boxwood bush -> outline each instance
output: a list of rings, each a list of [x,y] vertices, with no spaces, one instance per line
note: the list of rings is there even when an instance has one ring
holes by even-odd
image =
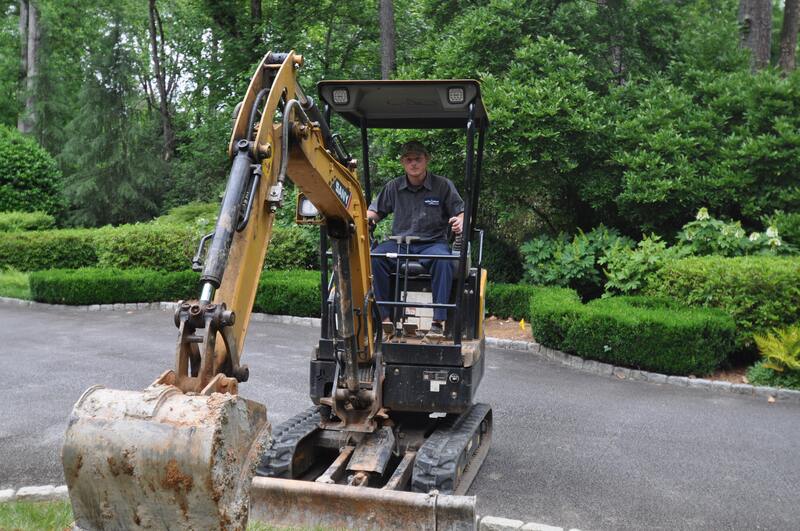
[[[740,349],[754,350],[753,333],[766,331],[772,328],[787,326],[800,320],[800,257],[751,256],[730,258],[710,256],[687,258],[667,263],[657,274],[650,278],[646,293],[669,296],[691,305],[718,308],[734,318],[737,328],[736,346]]]
[[[732,319],[719,310],[682,307],[673,302],[662,299],[649,299],[645,297],[613,297],[594,300],[585,306],[585,311],[579,312],[576,321],[572,323],[566,333],[565,342],[566,349],[582,357],[596,359],[613,364],[671,374],[692,374],[703,375],[712,373],[734,349],[735,325]]]
[[[134,302],[145,302],[186,299],[197,296],[199,274],[189,271],[167,273],[143,269],[125,269],[82,268],[72,270],[58,269],[32,272],[29,277],[32,298],[37,301],[52,303],[77,305]]]
[[[0,212],[0,232],[14,232],[40,230],[50,229],[54,227],[55,223],[55,219],[52,215],[40,211],[30,212],[10,211],[8,212]]]
[[[530,317],[534,337],[544,345],[574,353],[582,357],[630,367],[670,374],[707,374],[719,366],[733,349],[735,333],[735,325],[732,319],[719,310],[685,307],[675,300],[657,297],[613,297],[595,300],[585,305],[580,302],[576,292],[562,288],[539,288],[531,298]]]
[[[485,304],[487,313],[502,318],[512,318],[518,320],[525,318],[527,319],[530,307],[530,297],[537,288],[524,284],[509,284],[489,282],[486,287]]]
[[[196,298],[199,294],[199,274],[188,270],[169,272],[140,269],[81,268],[73,270],[52,270],[32,272],[29,277],[32,299],[41,302],[76,305],[163,301],[173,301]],[[320,316],[319,273],[314,271],[270,271],[262,274],[253,311],[275,314],[287,314],[301,316]]]
[[[12,267],[18,270],[29,271],[48,269],[73,269],[85,267],[117,268],[121,269],[142,268],[166,271],[179,271],[188,269],[202,232],[194,226],[183,224],[169,224],[161,222],[104,227],[99,229],[77,229],[6,233],[0,231],[0,267]],[[277,227],[273,227],[273,235],[266,263],[270,269],[316,268],[318,260],[318,237],[308,230],[298,227]]]

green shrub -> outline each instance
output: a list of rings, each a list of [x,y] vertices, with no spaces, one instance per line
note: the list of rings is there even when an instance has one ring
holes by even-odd
[[[754,256],[727,258],[709,256],[687,258],[668,263],[650,279],[646,293],[673,297],[691,306],[702,306],[721,309],[735,320],[737,327],[737,348],[753,350],[753,333],[766,331],[773,328],[786,326],[800,320],[800,257],[784,257]]]
[[[800,390],[800,371],[791,371],[779,372],[765,366],[766,361],[760,361],[748,370],[747,375],[748,381],[754,385],[789,388]]]
[[[199,234],[189,226],[177,224],[149,224],[139,224],[123,225],[116,227],[105,227],[95,231],[96,249],[99,267],[124,269],[139,268],[169,271],[181,271],[189,268],[199,239]]]
[[[781,239],[777,227],[770,225],[766,226],[764,232],[751,232],[748,236],[742,227],[739,221],[725,222],[711,217],[706,208],[701,208],[696,215],[696,219],[684,225],[679,237],[678,245],[692,255],[713,255],[729,257],[758,254],[763,255],[790,254],[796,251],[794,246],[785,244]]]
[[[537,288],[523,284],[506,284],[489,282],[486,287],[485,304],[487,313],[502,318],[512,318],[518,320],[528,317],[530,309],[530,297]]]
[[[199,274],[191,271],[165,272],[142,269],[114,269],[85,268],[73,270],[59,269],[32,272],[29,277],[32,300],[50,303],[77,305],[164,301],[173,301],[190,298],[196,298],[198,294]]]
[[[532,294],[529,301],[529,316],[533,337],[540,343],[553,348],[562,349],[567,330],[583,309],[580,299],[574,290],[566,288],[557,288],[537,287],[532,289]]]
[[[53,228],[55,224],[55,220],[53,216],[42,211],[30,212],[10,211],[12,212],[0,212],[0,232],[16,232],[25,231],[44,230]]]
[[[530,299],[530,320],[533,334],[537,341],[549,347],[574,353],[582,357],[630,367],[672,374],[705,374],[714,370],[733,349],[735,330],[734,321],[720,311],[705,309],[691,309],[670,298],[637,296],[615,297],[594,300],[586,305],[582,304],[574,291],[562,288],[538,288]]]
[[[58,188],[60,173],[53,157],[37,144],[33,138],[23,135],[13,128],[0,124],[0,211],[22,210],[27,212],[36,211],[44,211],[51,214],[59,211],[62,203]]]
[[[688,249],[676,246],[670,247],[656,235],[646,236],[632,249],[626,246],[616,246],[606,251],[604,262],[607,279],[605,286],[606,295],[615,293],[630,294],[637,293],[647,285],[648,279],[659,271],[667,262],[689,255]]]
[[[633,241],[619,234],[617,230],[600,225],[587,233],[580,232],[570,240],[563,234],[554,239],[546,236],[535,239],[523,245],[521,251],[525,261],[525,281],[534,285],[569,287],[576,290],[584,299],[596,297],[602,293],[605,280],[601,266],[605,263],[606,253],[613,248],[633,246]]]
[[[516,283],[520,281],[522,277],[522,259],[518,249],[503,238],[487,232],[484,239],[484,243],[482,261],[482,267],[488,271],[489,278],[496,282],[507,283]]]
[[[12,269],[0,269],[0,296],[22,299],[30,299],[30,294],[28,274]]]
[[[670,374],[692,374],[705,375],[716,369],[734,349],[735,325],[732,319],[720,311],[705,309],[691,309],[683,307],[672,301],[642,297],[613,297],[593,301],[587,304],[567,330],[564,342],[566,349],[582,357],[596,359],[613,364]]]
[[[192,202],[187,204],[171,208],[167,213],[153,220],[158,223],[171,224],[181,224],[194,225],[199,220],[205,220],[212,224],[215,221],[220,207],[220,202]]]
[[[266,271],[262,276],[254,304],[254,311],[272,314],[301,316],[308,317],[319,317],[321,300],[320,291],[320,274],[316,271]]]
[[[83,267],[90,267],[97,264],[96,239],[97,231],[86,229],[71,229],[9,233],[0,233],[0,267],[11,267],[23,271],[31,271],[55,268],[73,269]]]
[[[275,225],[273,230],[265,261],[265,268],[271,270],[312,269],[319,267],[319,230],[311,227],[303,227],[294,225],[284,227]]]

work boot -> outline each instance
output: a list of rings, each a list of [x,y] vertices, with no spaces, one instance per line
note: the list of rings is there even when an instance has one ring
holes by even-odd
[[[382,321],[382,328],[383,336],[384,340],[389,340],[393,338],[396,332],[394,324],[390,321]]]
[[[425,335],[423,341],[427,343],[437,343],[444,339],[444,330],[443,323],[439,321],[432,321],[429,331]]]

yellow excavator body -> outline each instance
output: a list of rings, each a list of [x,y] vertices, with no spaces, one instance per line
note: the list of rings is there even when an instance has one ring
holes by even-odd
[[[403,448],[404,457],[397,456],[400,446],[394,447],[393,422],[383,400],[384,369],[374,317],[378,304],[371,295],[370,238],[366,212],[368,205],[355,172],[355,161],[341,152],[313,100],[304,95],[295,77],[303,57],[290,53],[268,53],[258,66],[236,115],[229,150],[232,166],[215,229],[202,239],[192,266],[202,272],[198,300],[179,301],[173,319],[179,331],[173,367],[163,371],[146,390],[134,391],[91,386],[80,398],[71,412],[62,453],[63,468],[78,529],[245,529],[249,516],[276,525],[366,528],[473,529],[475,524],[475,498],[436,492],[407,492],[417,449]],[[329,395],[322,399],[326,414],[313,421],[326,432],[332,453],[312,481],[255,477],[254,471],[271,443],[266,406],[239,396],[239,384],[248,380],[250,371],[241,361],[244,342],[277,208],[281,205],[287,177],[317,210],[331,242],[337,327],[337,376]],[[491,413],[481,410],[483,417],[474,419],[469,451],[484,456],[490,439]],[[370,487],[378,464],[382,474],[390,460],[396,471],[379,489]],[[358,459],[366,464],[342,486],[344,470]],[[479,274],[481,310],[486,274]],[[464,456],[459,478],[472,454]]]

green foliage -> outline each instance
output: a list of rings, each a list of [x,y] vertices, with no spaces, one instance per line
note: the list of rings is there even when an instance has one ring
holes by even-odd
[[[588,304],[566,331],[564,343],[568,351],[574,352],[581,357],[597,359],[609,363],[669,374],[691,374],[704,375],[713,372],[734,349],[735,325],[732,319],[719,310],[682,308],[674,303],[658,299],[654,300],[641,297],[615,297],[594,300]]]
[[[763,366],[776,372],[793,371],[800,373],[800,324],[796,324],[783,329],[775,329],[772,333],[764,334],[754,334],[754,339],[761,355],[764,359]]]
[[[537,341],[547,346],[571,352],[583,357],[620,365],[670,374],[706,374],[714,370],[733,349],[735,330],[734,321],[718,310],[685,308],[674,300],[655,297],[617,297],[597,299],[583,306],[574,291],[562,288],[539,288],[530,299],[530,320],[533,334]]]
[[[321,304],[320,285],[320,276],[318,271],[267,271],[262,276],[254,305],[254,311],[272,314],[312,317],[319,317]]]
[[[779,372],[767,367],[765,361],[760,361],[748,370],[747,375],[748,381],[753,385],[788,388],[800,390],[800,371],[789,371]]]
[[[45,529],[65,529],[70,527],[74,521],[71,504],[67,501],[43,502],[34,502],[20,501],[0,503],[0,529],[27,531],[37,531]]]
[[[0,269],[0,296],[22,299],[30,299],[30,291],[29,287],[28,274],[10,268]]]
[[[0,124],[0,211],[42,211],[52,214],[58,212],[61,206],[61,198],[59,188],[60,173],[53,158],[34,139],[25,136],[14,129]]]
[[[520,248],[525,261],[525,269],[524,280],[530,284],[567,287],[577,290],[583,298],[591,298],[601,295],[605,279],[601,267],[606,261],[606,254],[612,249],[629,248],[633,246],[632,240],[623,236],[616,230],[601,225],[586,233],[580,232],[570,240],[562,233],[556,239],[545,236],[529,241]]]
[[[197,231],[192,227],[184,225],[174,225],[147,223],[102,228],[93,232],[99,267],[125,269],[140,268],[169,271],[178,271],[189,268],[198,242]]]
[[[154,222],[165,224],[181,224],[210,226],[216,219],[220,206],[219,202],[192,202],[184,205],[171,208],[167,213],[155,219]]]
[[[668,247],[666,242],[656,235],[645,236],[634,248],[623,246],[614,246],[606,251],[604,263],[605,267],[604,271],[607,277],[604,296],[612,294],[634,294],[639,292],[647,285],[650,278],[669,262],[686,256],[690,253],[685,247]]]
[[[572,323],[576,320],[578,315],[583,309],[580,299],[574,290],[567,288],[558,288],[536,287],[529,301],[530,307],[529,318],[533,337],[542,344],[557,349],[563,349],[566,333]]]
[[[68,229],[10,233],[0,233],[0,267],[11,267],[23,271],[33,271],[58,267],[63,268],[76,268],[93,266],[97,264],[96,233],[86,229]]]
[[[706,208],[700,208],[695,220],[684,225],[682,230],[679,234],[679,246],[687,250],[689,254],[696,255],[741,256],[749,254],[788,254],[796,251],[795,247],[785,244],[781,239],[777,228],[773,226],[767,227],[764,233],[752,232],[748,237],[739,222],[724,222],[711,217]]]
[[[274,226],[265,262],[265,268],[269,270],[302,269],[311,269],[319,267],[319,232],[316,228],[297,226],[290,226],[286,227]]]
[[[54,227],[55,223],[55,218],[51,215],[41,211],[29,212],[12,211],[10,212],[0,212],[0,232],[15,232],[50,229]]]
[[[485,306],[488,314],[501,318],[512,318],[518,320],[528,317],[530,309],[530,298],[537,288],[524,284],[508,284],[489,282],[487,284],[485,296]]]
[[[762,217],[763,224],[767,227],[771,226],[776,228],[781,238],[786,242],[794,246],[795,248],[800,247],[800,212],[784,212],[780,210],[775,210],[772,215]]]
[[[489,278],[496,282],[515,283],[521,280],[523,271],[522,264],[522,260],[518,248],[507,241],[489,232],[485,234],[482,261],[482,267],[488,271]]]
[[[29,277],[31,296],[35,301],[60,304],[80,305],[137,302],[169,301],[196,297],[199,284],[199,274],[191,271],[164,272],[142,269],[126,269],[84,268],[82,269],[56,269],[32,272]]]
[[[655,275],[651,277],[646,293],[673,297],[691,306],[702,306],[720,309],[734,318],[737,328],[737,348],[753,348],[753,334],[788,325],[800,321],[800,257],[790,257],[750,256],[730,258],[710,256],[687,258],[669,262]]]

